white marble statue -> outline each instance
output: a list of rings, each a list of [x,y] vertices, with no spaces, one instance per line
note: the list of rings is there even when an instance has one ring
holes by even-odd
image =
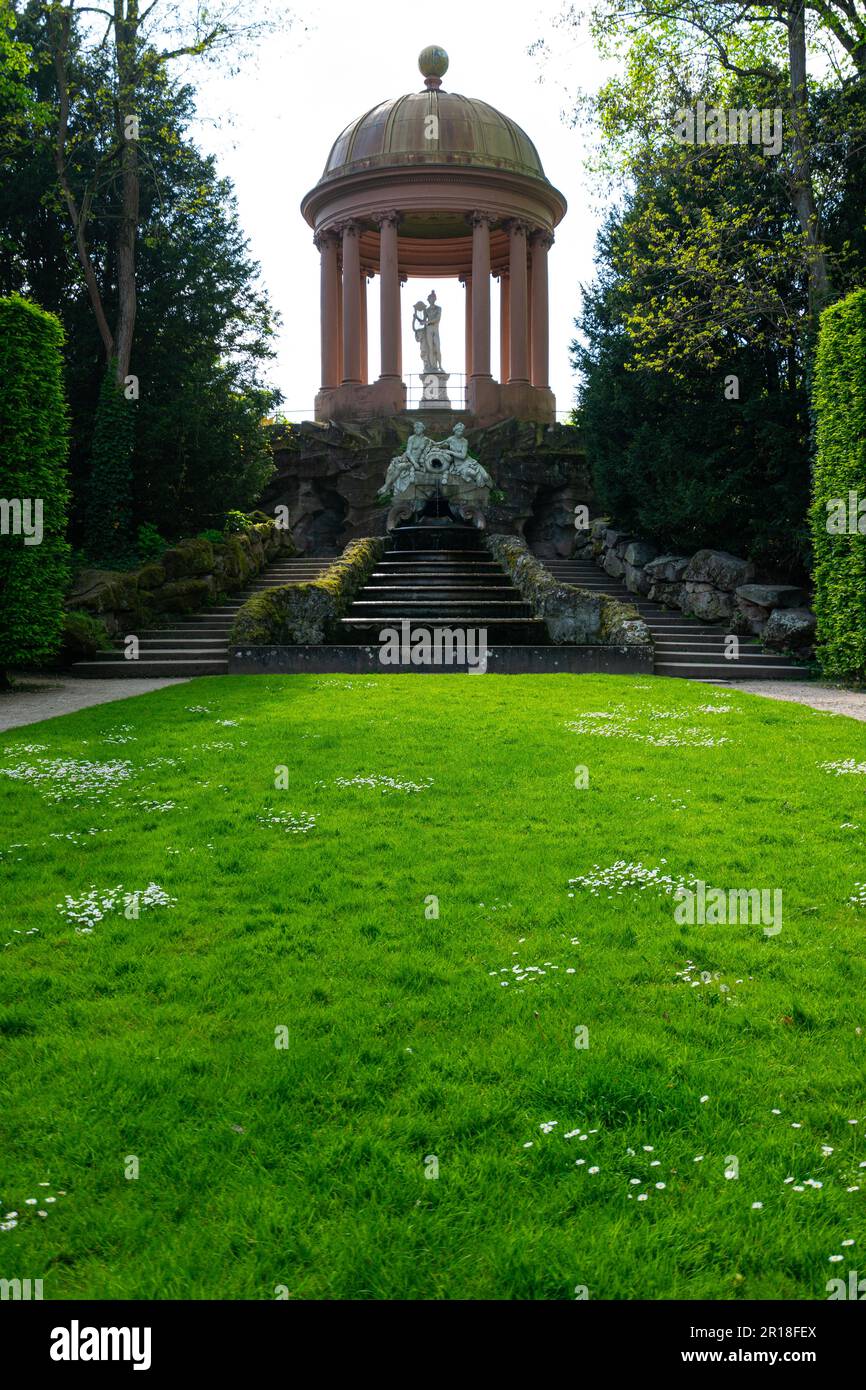
[[[437,442],[426,436],[424,424],[417,420],[403,452],[391,460],[381,492],[391,494],[392,503],[386,524],[388,530],[423,513],[426,503],[435,497],[444,501],[454,518],[469,521],[480,528],[485,526],[484,511],[493,480],[480,463],[469,455],[464,423],[458,422],[447,440]]]
[[[421,300],[413,306],[413,315],[412,326],[421,354],[424,373],[441,372],[442,368],[439,326],[442,312],[441,307],[437,305],[435,291],[430,292],[426,306]]]

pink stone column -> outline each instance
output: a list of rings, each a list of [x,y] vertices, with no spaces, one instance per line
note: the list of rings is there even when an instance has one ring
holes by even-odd
[[[549,299],[548,276],[548,252],[553,240],[552,233],[538,232],[531,239],[532,272],[531,287],[531,374],[532,386],[549,389]]]
[[[510,346],[510,279],[508,271],[503,270],[500,276],[500,383],[508,382],[509,376]]]
[[[368,384],[368,332],[367,309],[367,271],[362,271],[360,275],[360,287],[359,291],[360,317],[359,333],[360,345],[360,374],[362,384]]]
[[[528,336],[529,327],[528,314],[527,237],[527,225],[515,219],[508,225],[509,239],[510,312],[509,383],[529,385]]]
[[[380,379],[400,379],[401,336],[400,309],[400,286],[397,231],[398,217],[397,212],[387,212],[377,218],[380,232],[380,336],[381,358]]]
[[[471,273],[458,277],[465,290],[465,324],[464,328],[465,344],[465,363],[464,370],[467,381],[472,371],[472,345],[473,341],[472,330],[472,278]]]
[[[314,239],[320,253],[321,279],[320,302],[321,337],[321,385],[323,389],[334,388],[340,384],[339,276],[338,259],[338,240],[335,233],[327,231],[316,235]]]
[[[360,260],[360,225],[350,221],[342,226],[342,320],[343,342],[343,384],[356,385],[361,384],[361,283]]]
[[[482,212],[474,212],[472,216],[473,231],[471,280],[472,284],[472,376],[489,378],[491,374],[490,329],[490,227],[492,219],[490,215]]]

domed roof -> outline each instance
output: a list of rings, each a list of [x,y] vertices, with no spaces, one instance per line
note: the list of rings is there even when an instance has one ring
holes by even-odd
[[[351,123],[339,136],[331,149],[320,184],[343,175],[372,169],[424,165],[444,165],[510,171],[536,179],[546,179],[538,154],[530,138],[515,122],[484,101],[441,91],[441,80],[450,65],[446,51],[435,44],[423,49],[418,65],[425,78],[425,90],[380,103]]]
[[[446,165],[510,171],[532,178],[545,179],[544,171],[535,145],[518,124],[484,101],[437,90],[425,90],[380,103],[349,124],[333,144],[321,181],[373,168],[428,165]]]

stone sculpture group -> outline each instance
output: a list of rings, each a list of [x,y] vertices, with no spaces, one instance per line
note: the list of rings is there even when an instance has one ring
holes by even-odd
[[[389,530],[401,522],[409,521],[422,512],[429,501],[438,498],[445,502],[453,515],[482,529],[486,526],[483,510],[494,482],[480,463],[469,455],[464,423],[458,422],[448,439],[438,442],[426,436],[424,422],[418,421],[406,444],[405,452],[391,459],[381,493],[391,494],[392,502],[386,525]]]

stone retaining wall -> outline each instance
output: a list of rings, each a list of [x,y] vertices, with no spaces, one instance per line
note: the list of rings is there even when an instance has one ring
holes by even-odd
[[[501,563],[535,616],[544,619],[553,643],[572,644],[641,645],[653,646],[649,630],[634,606],[556,579],[535,556],[521,537],[484,533],[484,543],[493,556]]]
[[[228,535],[219,543],[197,538],[183,540],[165,551],[159,559],[130,572],[87,569],[78,573],[65,603],[67,609],[82,612],[102,620],[110,636],[123,636],[174,615],[192,613],[239,589],[279,555],[292,556],[296,550],[287,532],[270,521],[254,525],[250,531]]]
[[[757,582],[754,564],[722,550],[702,549],[690,556],[662,553],[653,545],[612,526],[607,518],[597,518],[586,531],[578,531],[574,554],[576,558],[592,558],[611,577],[621,580],[631,592],[703,620],[726,623],[733,634],[761,636],[765,646],[774,650],[794,650],[802,655],[811,650],[815,632],[815,619],[806,590],[797,585]]]

